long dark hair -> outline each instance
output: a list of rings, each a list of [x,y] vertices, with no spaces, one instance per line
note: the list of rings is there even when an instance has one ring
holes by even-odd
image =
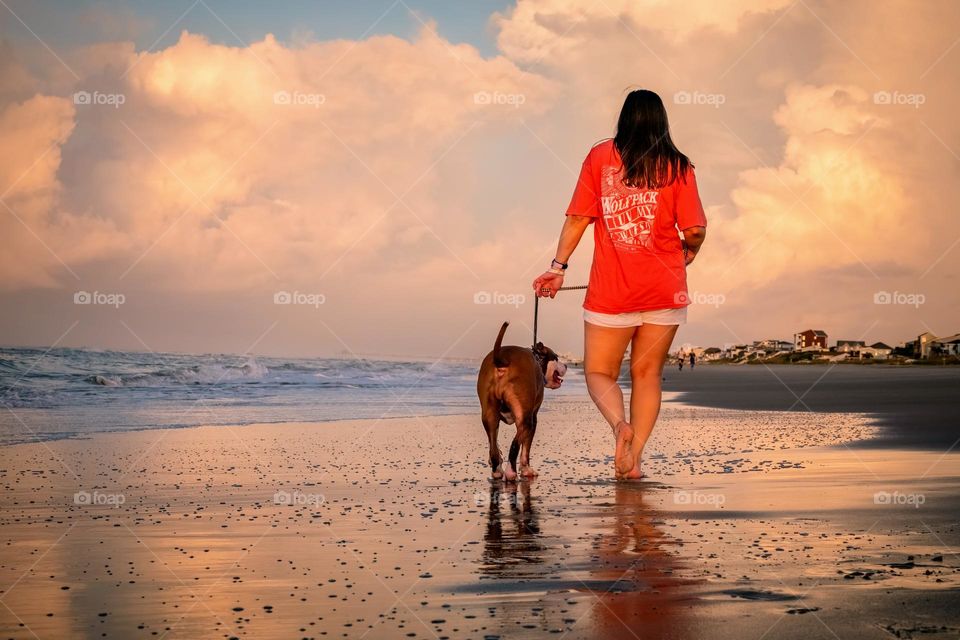
[[[678,178],[683,179],[688,168],[693,166],[688,157],[679,151],[671,139],[667,114],[662,99],[653,91],[639,89],[630,92],[624,102],[618,121],[614,143],[623,163],[623,183],[630,187],[657,189],[665,187]]]

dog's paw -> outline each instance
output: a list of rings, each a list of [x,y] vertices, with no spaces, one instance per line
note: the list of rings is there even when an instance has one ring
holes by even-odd
[[[529,466],[521,466],[520,471],[520,475],[525,478],[536,478],[539,474],[535,469]]]
[[[508,482],[515,482],[517,479],[517,473],[513,470],[512,465],[508,462],[503,462],[503,475],[504,479]]]

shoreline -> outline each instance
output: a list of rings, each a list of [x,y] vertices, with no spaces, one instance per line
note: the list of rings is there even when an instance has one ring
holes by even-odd
[[[589,399],[555,398],[545,404],[532,460],[541,477],[514,485],[489,482],[483,430],[476,415],[186,428],[93,434],[89,439],[11,445],[0,470],[7,490],[0,498],[5,545],[0,550],[0,574],[4,575],[0,628],[7,637],[186,637],[537,637],[553,632],[565,637],[759,638],[771,629],[775,637],[912,637],[948,637],[960,632],[960,616],[953,606],[960,583],[960,558],[951,553],[960,543],[954,522],[960,501],[956,454],[860,447],[858,442],[878,430],[868,415],[710,409],[668,401],[648,449],[647,482],[613,482],[612,440]],[[501,428],[500,447],[508,445],[512,427]]]
[[[10,447],[39,444],[47,442],[76,441],[87,441],[102,435],[113,435],[185,430],[193,429],[240,428],[257,426],[290,425],[310,425],[314,426],[329,425],[333,426],[341,423],[362,421],[381,422],[396,420],[419,419],[429,419],[449,417],[462,417],[474,414],[466,413],[443,413],[439,414],[428,414],[393,416],[374,418],[333,418],[320,421],[308,420],[248,421],[212,424],[161,425],[134,427],[110,430],[94,431],[86,433],[64,433],[22,442],[0,442],[0,451]]]
[[[13,447],[59,442],[90,441],[102,436],[111,436],[197,429],[235,429],[253,427],[264,427],[309,426],[313,428],[358,423],[378,423],[415,420],[422,421],[449,418],[475,418],[479,421],[478,412],[430,413],[372,418],[336,418],[320,420],[283,420],[269,421],[255,420],[213,424],[158,425],[76,433],[57,434],[22,442],[0,442],[0,451]],[[708,404],[695,404],[687,398],[688,392],[663,390],[663,403],[693,409],[724,409],[740,411],[756,410],[741,405],[733,406],[720,406]],[[586,390],[581,393],[571,393],[545,401],[540,414],[550,413],[552,405],[588,405],[596,410]],[[845,410],[825,412],[838,414],[861,413],[879,420],[879,414]],[[629,406],[630,390],[628,381],[624,391],[625,404]],[[881,437],[879,431],[865,440],[857,442],[862,444]],[[512,428],[514,426],[501,424],[501,431]],[[598,413],[596,419],[602,421]]]

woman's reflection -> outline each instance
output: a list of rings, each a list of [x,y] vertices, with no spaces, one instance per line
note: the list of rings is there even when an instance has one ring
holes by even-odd
[[[658,489],[650,483],[614,483],[608,487],[614,500],[599,504],[589,501],[562,508],[544,508],[543,514],[537,513],[543,499],[533,497],[534,483],[526,482],[509,485],[492,485],[487,497],[487,514],[480,570],[485,579],[483,593],[514,594],[497,602],[496,621],[486,631],[509,631],[511,637],[536,636],[545,630],[556,633],[573,632],[576,637],[619,638],[662,638],[689,637],[695,630],[687,612],[690,597],[685,585],[693,583],[674,574],[679,564],[670,549],[678,542],[665,533],[660,515],[649,503]],[[541,532],[541,524],[551,531],[548,535]]]
[[[590,613],[577,627],[599,637],[639,637],[645,639],[690,637],[690,621],[685,612],[689,604],[684,602],[687,597],[685,586],[694,582],[677,576],[678,562],[671,549],[677,542],[662,530],[662,520],[645,501],[649,492],[657,490],[645,483],[615,483],[615,503],[609,506],[613,523],[612,532],[597,538],[594,547],[595,561],[592,566],[589,592],[597,596]]]

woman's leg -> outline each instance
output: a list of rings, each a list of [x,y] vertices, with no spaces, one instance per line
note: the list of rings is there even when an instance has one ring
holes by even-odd
[[[615,464],[618,476],[627,473],[632,467],[635,459],[630,448],[633,432],[625,422],[623,394],[617,382],[623,357],[635,331],[635,327],[621,328],[609,328],[584,322],[584,371],[588,392],[603,416],[613,429],[616,439]]]
[[[632,385],[630,408],[630,422],[634,431],[634,436],[631,446],[635,467],[627,476],[632,478],[641,476],[641,459],[644,447],[650,436],[659,414],[662,395],[661,385],[663,368],[672,342],[678,329],[678,325],[665,325],[645,324],[639,327],[632,340],[630,365]]]

